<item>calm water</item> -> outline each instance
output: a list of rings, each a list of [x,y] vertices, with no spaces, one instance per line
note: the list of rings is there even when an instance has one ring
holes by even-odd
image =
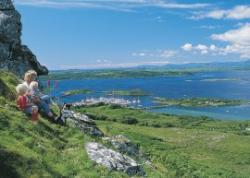
[[[53,95],[57,95],[63,91],[75,89],[89,89],[94,91],[94,93],[87,95],[78,95],[61,98],[66,102],[71,102],[78,101],[85,98],[104,96],[106,91],[115,90],[126,90],[138,88],[142,89],[151,94],[151,96],[140,97],[141,105],[145,107],[155,105],[152,101],[153,97],[183,98],[188,97],[209,97],[227,99],[237,99],[250,100],[250,71],[231,71],[227,72],[215,72],[197,73],[193,75],[173,77],[163,77],[141,78],[103,79],[70,80],[65,80],[59,81],[58,87],[52,93]],[[188,115],[193,115],[198,116],[202,115],[222,119],[230,119],[243,120],[250,119],[250,105],[243,105],[245,106],[223,107],[190,108],[184,107],[171,107],[149,110],[153,112],[164,112],[173,114]],[[132,97],[123,97],[131,100],[135,99]]]

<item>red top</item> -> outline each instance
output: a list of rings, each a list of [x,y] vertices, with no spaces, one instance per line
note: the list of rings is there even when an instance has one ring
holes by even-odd
[[[28,102],[28,98],[25,96],[19,96],[17,100],[17,104],[20,109],[23,110],[27,107]]]

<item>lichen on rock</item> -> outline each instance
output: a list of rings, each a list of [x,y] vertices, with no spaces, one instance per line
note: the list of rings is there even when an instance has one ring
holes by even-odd
[[[137,175],[141,176],[146,175],[142,166],[136,163],[136,161],[129,157],[113,150],[106,147],[98,143],[94,142],[90,142],[86,144],[85,147],[90,158],[92,160],[99,164],[100,164],[110,169],[111,170],[123,171],[129,175],[130,176]]]

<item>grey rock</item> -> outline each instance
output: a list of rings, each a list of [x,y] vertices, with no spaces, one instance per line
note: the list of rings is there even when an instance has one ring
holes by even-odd
[[[74,111],[64,109],[63,111],[62,109],[62,117],[67,118],[74,118],[74,113],[76,112],[72,112]]]
[[[137,164],[136,161],[129,157],[106,147],[98,143],[94,142],[90,142],[86,144],[85,147],[89,156],[91,160],[95,161],[96,163],[104,166],[111,170],[114,170],[126,172],[129,176],[138,175],[142,176],[146,174],[145,173],[142,166]]]
[[[95,121],[92,119],[91,119],[87,116],[83,114],[78,113],[74,113],[73,116],[80,121],[93,125],[96,125]]]
[[[129,139],[122,135],[116,135],[118,136],[108,137],[104,137],[103,140],[106,141],[107,141],[113,145],[119,152],[129,154],[127,155],[138,157],[140,154],[140,150],[139,145],[132,143]]]
[[[78,122],[76,125],[81,130],[85,133],[96,137],[103,137],[104,135],[104,133],[97,127],[93,125],[89,125],[85,123]]]
[[[69,110],[62,110],[62,119],[65,120],[70,121],[74,126],[79,128],[79,129],[85,133],[96,137],[100,137],[104,136],[104,134],[96,125],[95,121],[91,119],[87,116],[83,114],[77,113],[73,111]]]
[[[30,69],[37,71],[38,75],[44,75],[48,74],[48,69],[40,64],[37,60],[35,55],[31,51],[29,48],[21,43],[21,30],[22,32],[21,16],[18,11],[16,11],[13,5],[11,0],[0,0],[0,68],[7,70],[12,72],[22,78],[25,72]]]
[[[1,0],[0,3],[0,10],[3,9],[13,9],[14,7],[11,0]]]

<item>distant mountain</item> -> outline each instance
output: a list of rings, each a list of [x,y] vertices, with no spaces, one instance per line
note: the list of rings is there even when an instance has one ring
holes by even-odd
[[[248,61],[230,62],[223,62],[203,63],[197,63],[177,64],[169,64],[161,66],[149,65],[143,65],[135,67],[113,68],[108,68],[100,69],[102,68],[96,69],[77,69],[57,70],[50,70],[50,73],[63,73],[66,71],[72,73],[76,73],[92,71],[108,71],[133,70],[162,70],[173,71],[171,70],[177,71],[181,70],[192,71],[208,71],[227,70],[250,70],[250,60],[246,60]]]
[[[141,69],[153,69],[172,70],[250,70],[250,60],[246,60],[248,61],[232,62],[222,62],[204,63],[197,63],[179,64],[169,64],[162,66],[139,66],[136,68]]]

